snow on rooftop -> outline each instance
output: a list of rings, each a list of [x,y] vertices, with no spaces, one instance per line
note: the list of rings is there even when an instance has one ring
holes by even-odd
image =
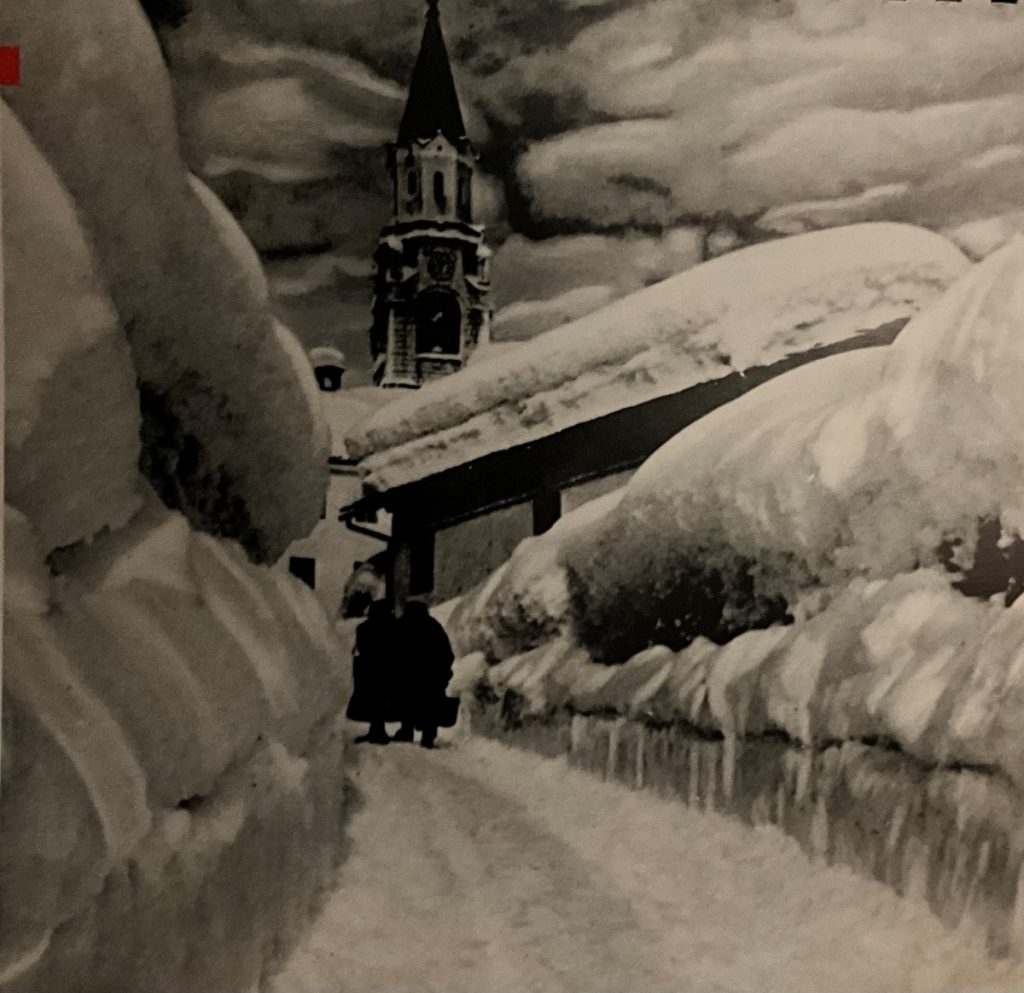
[[[944,291],[970,264],[949,240],[925,229],[893,223],[871,223],[815,232],[742,249],[695,267],[540,336],[496,361],[481,362],[393,403],[347,435],[346,446],[353,457],[362,460],[367,485],[383,492],[499,450],[520,445],[619,410],[823,345],[911,316]]]
[[[346,368],[346,358],[343,352],[332,346],[315,346],[309,350],[309,360],[314,367],[323,366],[336,366],[343,369]]]
[[[655,601],[669,603],[684,585],[698,585],[743,563],[756,563],[757,595],[742,591],[724,608],[734,620],[760,618],[758,602],[780,596],[798,613],[818,611],[815,599],[823,588],[831,596],[854,580],[886,581],[921,566],[940,568],[944,540],[958,543],[961,567],[969,568],[978,539],[977,521],[989,519],[1000,522],[1004,547],[1024,532],[1024,394],[1019,387],[1024,373],[1024,236],[975,267],[947,293],[910,322],[893,346],[830,356],[778,376],[680,431],[640,467],[625,488],[581,506],[544,535],[524,540],[510,559],[453,613],[453,637],[463,652],[478,650],[497,660],[571,628],[583,603],[588,641],[638,642],[671,636],[658,628]],[[719,615],[709,608],[692,615],[699,636]],[[567,594],[572,573],[577,606]]]
[[[485,362],[502,361],[507,361],[509,355],[522,347],[523,341],[506,340],[496,341],[490,340],[480,344],[472,353],[466,363],[467,367],[480,365]]]

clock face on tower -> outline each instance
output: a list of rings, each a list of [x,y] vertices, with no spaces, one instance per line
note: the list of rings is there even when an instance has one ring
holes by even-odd
[[[435,249],[430,252],[427,262],[428,272],[432,279],[439,282],[450,282],[454,276],[456,260],[454,252],[448,249]]]

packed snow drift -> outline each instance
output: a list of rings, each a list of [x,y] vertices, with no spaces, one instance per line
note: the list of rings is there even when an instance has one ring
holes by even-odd
[[[138,508],[139,402],[130,350],[110,298],[98,277],[73,203],[50,166],[7,106],[0,103],[4,188],[5,434],[4,471],[6,500],[30,508],[39,537],[49,549],[88,539],[104,528],[123,525]]]
[[[142,467],[159,494],[198,527],[240,541],[254,560],[271,561],[317,522],[326,485],[326,436],[304,398],[309,363],[298,376],[268,308],[266,287],[255,253],[226,209],[196,180],[190,180],[181,159],[169,81],[158,45],[142,10],[127,0],[103,0],[86,8],[63,0],[56,4],[5,5],[0,27],[32,54],[32,84],[5,90],[4,98],[74,205],[77,220],[92,251],[91,268],[102,285],[128,343],[142,397]],[[37,170],[35,204],[52,181]],[[5,146],[18,139],[15,127],[4,127]]]
[[[780,621],[806,591],[831,589],[856,576],[879,579],[946,561],[965,570],[972,566],[980,521],[999,521],[998,540],[1009,554],[1024,525],[1024,440],[1017,426],[1024,421],[1022,317],[1024,310],[1024,238],[992,256],[904,329],[891,348],[828,358],[776,379],[684,430],[641,466],[612,515],[569,542],[563,558],[578,605],[577,630],[585,641],[616,657],[612,641],[635,609],[640,631],[675,648],[701,633],[721,641],[748,628]]]
[[[744,736],[776,731],[804,744],[852,738],[893,742],[925,763],[993,767],[1024,787],[1024,757],[1016,730],[1024,719],[1024,600],[1016,598],[1024,575],[1024,439],[1018,427],[1024,420],[1024,237],[987,259],[909,324],[891,347],[831,357],[779,377],[688,427],[644,464],[626,487],[569,515],[547,534],[523,543],[508,564],[454,609],[451,622],[463,656],[453,687],[465,690],[481,681],[497,689],[514,689],[537,714],[567,705],[581,712],[618,712]]]
[[[130,524],[65,558],[62,576],[52,576],[25,515],[8,509],[5,572],[3,802],[0,806],[0,984],[3,990],[249,988],[297,936],[341,846],[341,734],[336,715],[345,687],[340,649],[312,592],[278,570],[251,566],[236,546],[192,531],[186,521],[151,497]]]
[[[296,938],[340,854],[343,783],[338,703],[345,696],[344,653],[312,592],[288,574],[251,561],[274,559],[318,520],[327,480],[328,434],[312,369],[293,335],[274,321],[259,260],[226,209],[181,163],[165,69],[142,9],[127,0],[103,0],[86,10],[72,3],[3,7],[0,26],[32,53],[32,83],[6,92],[2,112],[6,313],[5,558],[2,799],[0,817],[0,990],[253,989]]]
[[[501,449],[522,444],[618,410],[845,339],[907,318],[934,299],[968,268],[968,261],[949,241],[929,231],[899,224],[866,224],[803,235],[743,249],[697,266],[530,341],[496,362],[482,362],[389,405],[350,436],[348,449],[362,461],[368,485],[383,491]]]

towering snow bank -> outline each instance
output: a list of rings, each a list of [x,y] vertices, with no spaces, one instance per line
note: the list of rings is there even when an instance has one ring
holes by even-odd
[[[572,575],[580,635],[610,658],[623,658],[649,638],[679,645],[701,633],[721,640],[748,628],[781,619],[803,589],[839,584],[852,575],[880,578],[943,560],[943,548],[953,545],[961,567],[972,564],[979,519],[1000,520],[1007,548],[1024,524],[1024,439],[1017,426],[1024,421],[1022,318],[1024,311],[1024,239],[1019,239],[984,262],[944,297],[912,321],[890,349],[832,357],[777,378],[682,431],[637,471],[618,507],[608,517],[570,542],[563,559]]]
[[[528,342],[500,363],[482,363],[391,404],[348,439],[350,451],[366,465],[368,484],[384,491],[495,450],[520,444],[609,413],[823,345],[909,317],[940,294],[969,267],[965,258],[947,239],[922,229],[896,224],[866,224],[812,233],[747,248],[695,267]]]
[[[0,20],[5,36],[16,37],[33,62],[32,83],[4,95],[69,192],[130,345],[143,396],[143,468],[163,498],[201,528],[240,540],[254,559],[275,559],[292,539],[308,532],[318,519],[326,483],[326,440],[307,402],[286,346],[275,334],[264,285],[237,225],[209,193],[189,181],[180,155],[169,83],[155,38],[140,7],[129,0],[103,0],[86,8],[66,0],[53,4],[4,5]]]
[[[22,516],[9,515],[14,541],[6,565],[17,594],[4,600],[4,792],[0,817],[0,990],[238,989],[254,987],[267,963],[294,939],[338,849],[341,795],[339,704],[346,693],[344,655],[311,591],[285,573],[249,564],[237,547],[196,532],[153,500],[130,525],[79,550],[67,564],[59,587],[50,586]]]
[[[481,651],[493,661],[531,649],[556,634],[573,631],[599,659],[621,661],[652,642],[679,648],[698,636],[724,641],[748,629],[784,620],[796,609],[820,608],[854,576],[884,579],[928,563],[952,563],[975,578],[971,592],[997,593],[1019,572],[1024,455],[1018,424],[1023,422],[1021,329],[1024,238],[990,258],[910,324],[891,348],[866,350],[826,358],[778,377],[689,426],[645,463],[622,492],[583,506],[545,535],[524,541],[508,563],[458,605],[452,617],[454,637],[463,652]],[[998,522],[979,548],[979,520]],[[977,582],[978,568],[992,573]]]
[[[635,483],[580,506],[543,535],[524,540],[507,563],[476,591],[466,596],[453,615],[454,635],[461,651],[481,651],[494,661],[539,645],[554,633],[579,628],[602,642],[597,654],[619,661],[649,641],[673,641],[694,634],[682,620],[704,621],[701,576],[729,568],[735,557],[731,544],[716,549],[718,482],[705,495],[695,481],[696,494],[684,507],[702,515],[693,532],[680,537],[673,483],[660,486],[657,477],[649,484],[650,502],[629,514],[616,513],[624,498],[633,495]],[[688,473],[698,465],[711,474],[720,455],[737,450],[730,470],[743,477],[745,452],[777,448],[792,430],[794,451],[814,431],[823,411],[859,389],[871,389],[885,362],[883,351],[872,349],[831,357],[784,375],[690,425],[637,473],[649,479],[649,469],[673,446],[690,441],[678,464]],[[785,470],[775,484],[784,491],[781,498],[766,493],[760,502],[748,493],[758,485],[743,478],[736,517],[757,510],[762,553],[768,559],[767,540],[795,541],[811,524],[799,499],[807,482],[799,473]],[[732,574],[733,612],[755,611],[750,580],[741,576],[742,561]],[[820,508],[819,529],[830,523],[829,514],[843,513],[835,501]],[[606,582],[596,600],[585,581]],[[800,586],[787,590],[795,597]],[[689,478],[680,470],[679,481]]]
[[[65,189],[12,112],[0,102],[4,191],[5,404],[6,420],[4,461],[6,500],[29,516],[45,551],[91,537],[103,528],[123,524],[138,507],[137,473],[139,413],[134,369],[117,315],[95,273],[91,257],[73,205]]]
[[[101,0],[88,9],[60,0],[55,4],[0,7],[0,34],[18,38],[33,66],[31,83],[10,92],[13,114],[3,107],[7,300],[6,508],[2,802],[0,806],[0,990],[253,990],[303,926],[340,853],[343,782],[340,704],[345,698],[346,657],[313,594],[288,574],[252,564],[238,545],[202,531],[237,539],[254,559],[272,559],[318,519],[326,482],[328,441],[312,370],[294,338],[274,322],[258,258],[223,205],[181,165],[165,70],[142,10],[128,0]],[[164,504],[144,482],[141,465]]]

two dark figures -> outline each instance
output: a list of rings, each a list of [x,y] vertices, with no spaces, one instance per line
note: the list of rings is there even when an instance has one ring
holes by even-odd
[[[421,730],[421,745],[433,748],[439,728],[454,725],[458,701],[447,698],[445,691],[451,676],[454,657],[449,640],[441,624],[429,614],[426,604],[418,601],[407,602],[401,618],[395,618],[384,601],[374,601],[366,618],[357,628],[353,661],[354,691],[346,712],[349,719],[369,722],[369,733],[355,740],[383,744],[390,740],[384,724],[398,721],[402,725],[392,740],[412,742],[416,730]]]

